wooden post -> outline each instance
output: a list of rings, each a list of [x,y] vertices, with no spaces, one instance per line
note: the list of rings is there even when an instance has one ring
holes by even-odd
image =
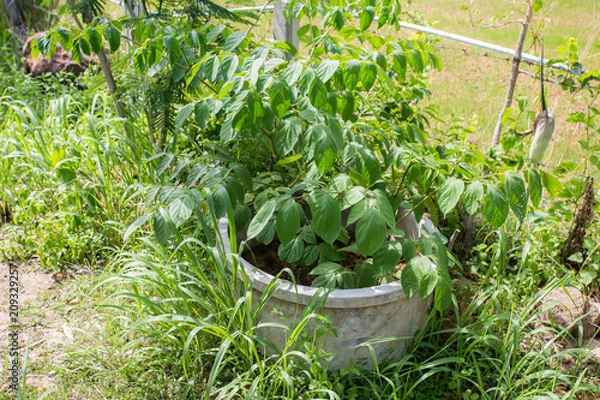
[[[284,12],[286,7],[290,0],[283,0],[281,1],[275,1],[274,6],[274,38],[277,40],[288,42],[298,49],[299,45],[299,40],[297,35],[297,31],[299,27],[298,19],[291,16],[287,19]],[[291,59],[292,55],[288,53],[288,58]]]

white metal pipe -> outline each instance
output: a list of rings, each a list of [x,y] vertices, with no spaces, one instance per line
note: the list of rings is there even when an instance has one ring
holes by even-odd
[[[514,49],[507,48],[467,37],[419,25],[402,22],[398,24],[404,28],[423,32],[456,41],[483,48],[514,57],[515,53]],[[544,59],[544,65],[581,75],[581,71],[572,70],[570,67],[561,63],[556,63],[548,66],[548,59]],[[523,60],[538,64],[542,61],[539,57],[526,53],[521,53],[521,59]]]

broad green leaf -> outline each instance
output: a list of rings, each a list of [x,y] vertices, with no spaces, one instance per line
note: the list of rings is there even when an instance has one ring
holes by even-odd
[[[103,34],[109,45],[110,52],[114,52],[119,48],[120,44],[121,36],[120,38],[120,33],[117,29],[110,25],[105,28]]]
[[[509,205],[505,195],[502,189],[492,184],[487,184],[487,192],[485,196],[483,212],[488,222],[495,228],[500,227],[505,221],[509,211]]]
[[[200,129],[205,129],[208,125],[210,117],[210,110],[209,106],[204,100],[195,104],[194,108],[195,116],[195,120]]]
[[[227,52],[231,52],[237,49],[239,45],[243,42],[246,37],[245,33],[240,31],[236,31],[232,33],[232,34],[228,36],[223,47],[223,51]]]
[[[275,210],[277,205],[275,201],[271,199],[265,203],[254,217],[250,223],[248,229],[247,236],[248,240],[254,238],[263,231],[269,222],[271,217]]]
[[[323,262],[325,263],[321,263],[314,268],[310,273],[312,275],[322,275],[331,274],[338,271],[342,270],[343,268],[340,264],[332,262]]]
[[[308,94],[311,102],[313,106],[317,109],[322,109],[326,105],[328,101],[327,90],[325,86],[321,80],[316,77],[313,81],[311,88]]]
[[[337,8],[331,12],[334,14],[331,17],[332,23],[334,28],[338,31],[340,31],[344,26],[345,18],[343,10],[339,8]]]
[[[335,60],[324,60],[316,69],[316,73],[320,80],[324,83],[328,82],[333,75],[337,69],[339,65],[339,61]]]
[[[358,221],[356,229],[356,244],[360,252],[365,255],[370,255],[382,245],[385,239],[386,233],[386,227],[385,220],[378,211],[372,208],[368,208],[362,217]]]
[[[400,261],[402,254],[402,247],[400,243],[396,241],[387,241],[372,254],[373,260],[373,266],[374,276],[378,277],[382,277],[394,270]]]
[[[323,239],[326,243],[333,244],[339,235],[341,230],[341,212],[340,207],[335,198],[321,190],[315,190],[309,198],[309,204],[312,215],[312,224],[314,232]]]
[[[438,280],[438,274],[436,268],[433,267],[431,262],[428,258],[420,256],[418,259],[412,259],[421,264],[423,264],[418,268],[422,268],[422,275],[420,280],[419,285],[420,294],[421,298],[425,298],[431,294],[437,286]]]
[[[96,30],[92,28],[88,28],[86,32],[86,36],[92,49],[95,53],[99,53],[102,49],[102,37],[100,33]]]
[[[472,215],[476,212],[479,207],[480,202],[483,197],[484,193],[483,185],[478,181],[474,181],[468,185],[464,193],[462,198],[465,209],[468,215]]]
[[[177,63],[177,62],[181,56],[181,46],[177,38],[170,35],[168,35],[163,38],[163,42],[166,48],[170,63],[173,65]]]
[[[357,60],[349,60],[343,70],[343,81],[346,89],[350,90],[354,90],[360,79],[361,63]]]
[[[362,217],[370,207],[368,202],[365,198],[356,202],[353,206],[348,216],[347,224],[352,224]],[[358,196],[360,194],[355,192],[354,196]]]
[[[450,177],[443,183],[440,189],[438,196],[438,203],[440,211],[446,216],[447,214],[455,208],[464,190],[464,182],[461,180],[456,178]]]
[[[373,265],[367,262],[362,262],[355,266],[353,270],[354,276],[354,282],[352,288],[361,288],[368,287],[377,286],[377,278],[373,274]]]
[[[375,64],[371,62],[366,62],[361,71],[361,82],[364,90],[368,91],[372,88],[376,80],[377,76],[377,68]]]
[[[168,240],[171,236],[173,232],[172,231],[170,224],[168,220],[168,215],[167,211],[163,208],[159,208],[159,210],[155,213],[154,218],[153,224],[154,230],[155,235],[159,243],[166,244]]]
[[[381,164],[378,158],[374,155],[372,151],[368,149],[361,148],[359,151],[359,158],[357,164],[360,168],[362,175],[365,181],[365,184],[369,186],[376,182],[381,176]]]
[[[233,205],[229,193],[223,184],[218,184],[210,194],[210,198],[212,199],[213,208],[213,212],[217,218],[219,218],[225,215],[229,207]]]
[[[527,209],[527,191],[523,180],[520,175],[512,171],[507,171],[505,174],[505,190],[507,194],[509,204],[515,215],[521,220],[525,218]]]
[[[534,207],[538,207],[541,200],[542,192],[542,181],[538,170],[532,167],[528,172],[528,178],[529,196]]]
[[[397,80],[401,82],[405,80],[406,73],[407,67],[407,59],[405,53],[400,49],[393,52],[393,60],[392,67],[397,76]]]
[[[343,209],[345,209],[356,204],[365,198],[366,190],[364,187],[358,186],[354,186],[348,191],[343,194],[342,205]]]
[[[281,243],[285,244],[291,241],[296,235],[300,229],[301,218],[303,214],[303,209],[294,199],[288,198],[281,203],[277,208],[276,221],[276,231]]]
[[[192,215],[194,209],[195,203],[192,196],[183,195],[177,198],[169,204],[168,212],[170,219],[174,222],[176,226],[179,226],[188,220]]]
[[[354,118],[354,114],[355,102],[354,97],[350,91],[344,90],[338,98],[338,109],[344,121],[348,121]]]
[[[364,31],[369,28],[374,18],[375,13],[373,7],[369,6],[362,10],[360,14],[360,31]]]
[[[281,157],[287,156],[295,147],[302,133],[302,123],[297,117],[293,116],[281,121],[276,127],[274,135],[274,144],[277,154]]]
[[[435,308],[439,311],[444,311],[451,305],[453,292],[452,287],[451,280],[447,273],[441,273],[439,276],[434,297],[434,304]]]
[[[300,237],[296,237],[284,244],[281,244],[278,249],[278,254],[281,260],[288,263],[296,263],[301,259],[304,254],[305,246],[304,241]]]
[[[189,103],[179,110],[179,111],[175,119],[175,124],[176,128],[181,128],[181,127],[191,114],[194,109],[196,105],[193,103]]]
[[[235,225],[237,231],[242,231],[246,230],[251,220],[252,216],[251,208],[247,206],[237,207],[234,213],[234,217]]]
[[[560,182],[557,177],[545,171],[541,171],[541,177],[543,185],[551,196],[554,197],[558,196],[558,195],[562,189],[562,186]]]
[[[221,72],[223,81],[228,81],[232,79],[238,68],[239,64],[239,57],[235,54],[228,54],[223,57],[221,64]]]
[[[538,12],[543,6],[543,0],[534,0],[532,8],[534,12]]]
[[[288,85],[283,81],[277,81],[269,88],[268,92],[270,99],[271,108],[275,111],[278,118],[282,118],[287,111],[288,111],[293,100],[293,95],[292,91]]]

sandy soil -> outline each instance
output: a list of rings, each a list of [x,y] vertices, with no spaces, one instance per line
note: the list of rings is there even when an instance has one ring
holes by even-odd
[[[66,320],[59,315],[48,303],[58,291],[58,284],[50,273],[35,272],[40,269],[35,261],[17,264],[19,271],[19,350],[21,371],[27,366],[26,383],[39,389],[44,389],[55,385],[54,374],[54,369],[60,365],[61,360],[61,343],[68,338],[69,327]],[[0,263],[0,350],[3,360],[7,360],[4,356],[8,350],[8,331],[10,323],[8,309],[9,267],[8,263]],[[5,392],[7,388],[5,383],[6,363],[1,369],[3,377],[0,387],[0,393]]]

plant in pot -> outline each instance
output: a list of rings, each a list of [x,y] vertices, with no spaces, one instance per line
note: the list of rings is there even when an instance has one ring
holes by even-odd
[[[407,340],[424,324],[435,288],[434,303],[440,310],[450,303],[450,282],[445,238],[432,229],[421,235],[419,223],[428,204],[433,205],[435,198],[447,214],[458,202],[451,184],[439,194],[438,189],[453,171],[454,157],[443,157],[439,149],[428,143],[427,115],[418,104],[427,93],[426,72],[441,65],[430,46],[420,38],[396,39],[368,31],[376,12],[385,10],[385,5],[369,2],[366,17],[361,11],[360,26],[345,23],[361,5],[357,2],[341,7],[320,7],[324,26],[308,25],[300,28],[299,36],[307,45],[303,55],[286,62],[278,46],[247,44],[249,50],[239,69],[222,85],[228,91],[218,98],[219,110],[214,112],[215,97],[199,99],[193,106],[223,122],[219,132],[224,148],[234,150],[228,154],[254,171],[253,188],[235,209],[235,229],[244,241],[244,263],[259,293],[277,276],[284,278],[261,315],[264,322],[283,322],[290,326],[297,324],[317,292],[324,295],[319,313],[329,317],[337,336],[325,337],[324,347],[336,353],[328,366],[333,369],[344,367],[349,361],[370,358],[365,342],[386,337],[397,337],[395,341],[373,345],[378,359],[401,356]],[[288,333],[278,327],[263,328],[262,333],[279,348],[285,346]],[[313,16],[317,9],[299,5],[293,8],[297,17]],[[211,74],[206,62],[197,68],[200,74]],[[221,228],[226,240],[228,226],[224,219]]]
[[[226,242],[230,227],[245,241],[247,273],[253,278],[254,299],[280,275],[277,289],[261,312],[262,322],[282,322],[293,327],[305,312],[305,306],[324,294],[318,312],[327,317],[338,336],[326,335],[323,346],[335,354],[328,366],[333,369],[344,367],[351,360],[371,358],[365,342],[390,336],[401,339],[372,345],[378,359],[401,356],[406,341],[424,324],[432,296],[436,309],[444,309],[450,302],[449,258],[444,237],[429,226],[426,211],[436,226],[440,215],[457,220],[456,206],[471,216],[482,201],[486,218],[494,228],[503,224],[509,206],[523,214],[524,183],[508,170],[504,190],[489,182],[484,188],[476,165],[484,162],[483,153],[452,141],[458,136],[429,134],[428,120],[435,115],[419,104],[428,93],[427,72],[442,65],[423,37],[394,38],[380,33],[396,26],[400,2],[355,1],[336,4],[296,3],[289,7],[298,19],[323,21],[321,26],[311,22],[297,31],[305,47],[292,61],[283,52],[296,52],[288,43],[253,42],[252,35],[219,25],[208,25],[162,42],[169,56],[147,71],[159,71],[184,86],[186,101],[174,121],[179,136],[173,139],[170,149],[192,145],[202,157],[162,154],[159,171],[171,171],[171,184],[148,191],[159,206],[153,220],[158,240],[166,244],[172,232],[170,225],[182,226],[195,216],[202,221],[207,204],[218,218],[230,211],[229,225],[223,220],[221,234]],[[279,349],[286,345],[288,332],[267,323],[260,332]],[[259,263],[265,252],[272,255],[277,265]],[[148,213],[133,224],[128,234],[149,219]],[[354,14],[361,18],[355,26]],[[281,275],[283,269],[293,274]]]

